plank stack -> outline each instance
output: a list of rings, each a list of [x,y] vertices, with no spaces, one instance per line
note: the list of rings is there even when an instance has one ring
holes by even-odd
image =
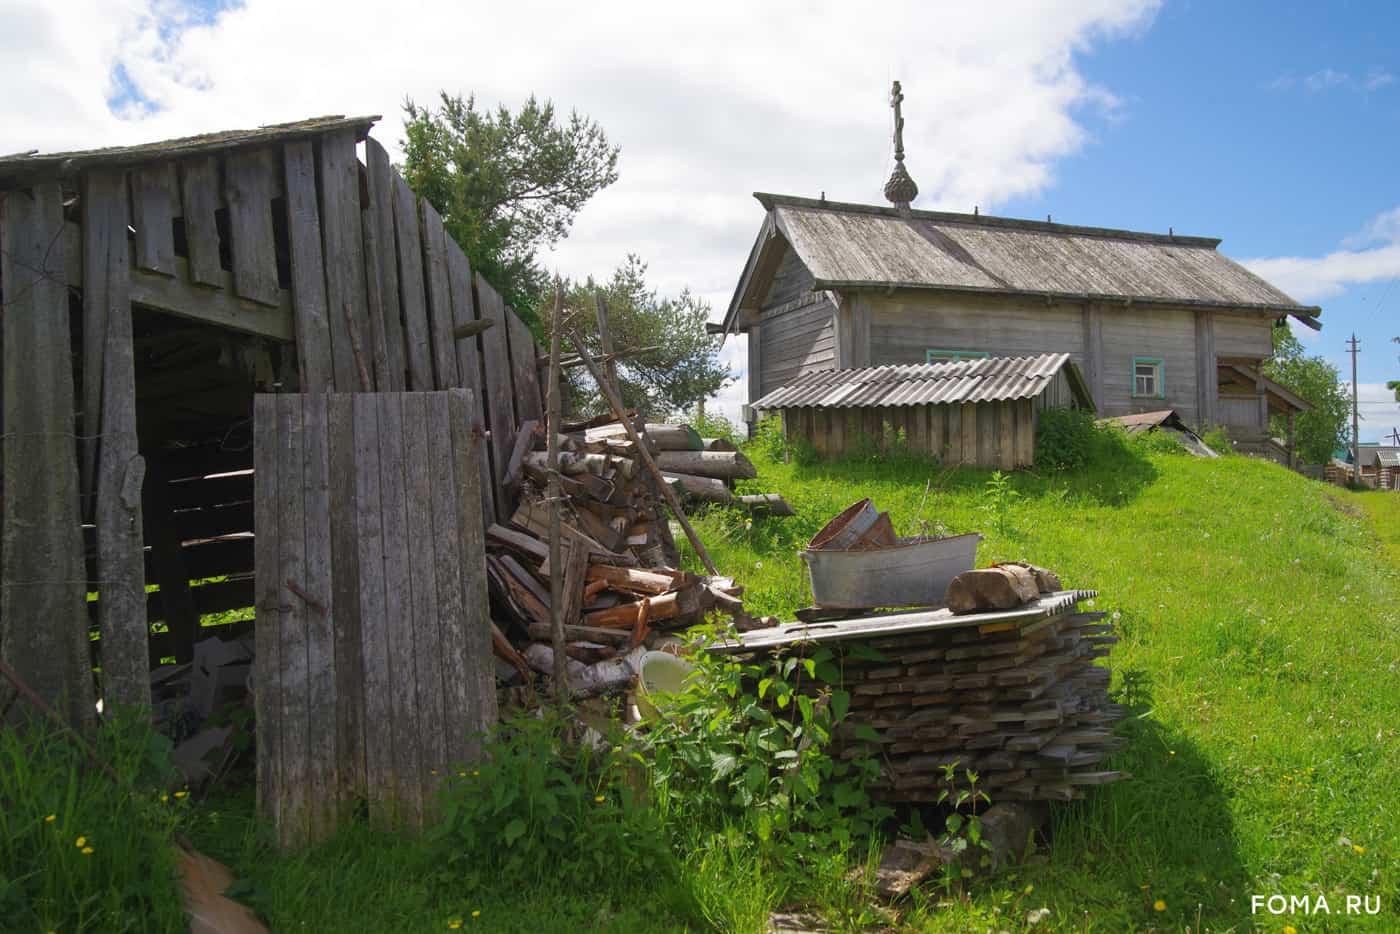
[[[976,616],[958,617],[969,625],[864,641],[871,651],[845,654],[843,681],[851,696],[851,712],[839,736],[842,757],[873,754],[882,765],[880,778],[868,788],[875,797],[895,802],[934,802],[942,791],[967,787],[966,769],[977,773],[979,784],[993,800],[1070,800],[1082,796],[1082,788],[1128,777],[1125,773],[1100,770],[1099,763],[1124,741],[1110,732],[1124,710],[1108,699],[1109,669],[1093,665],[1117,639],[1102,612],[1072,612],[979,624]],[[863,729],[864,740],[856,738],[856,726],[870,727],[879,740]]]
[[[538,423],[523,422],[504,481],[519,494],[518,504],[508,523],[487,528],[487,561],[497,655],[527,678],[529,668],[551,675],[554,661],[547,648],[551,638],[550,582],[553,575],[562,575],[562,617],[570,660],[598,670],[570,669],[570,681],[576,697],[622,689],[634,672],[611,663],[657,641],[655,634],[677,631],[703,621],[712,610],[729,616],[740,629],[754,628],[741,603],[742,590],[732,579],[677,570],[679,558],[659,491],[618,422],[573,426],[558,439],[561,489],[561,568],[550,567],[548,557],[550,503],[546,495],[548,471],[545,433]],[[709,448],[688,425],[647,425],[642,436],[659,462],[681,464],[713,475],[681,474],[677,484],[714,483],[727,490],[720,476],[753,476],[752,464],[727,442],[711,440]]]

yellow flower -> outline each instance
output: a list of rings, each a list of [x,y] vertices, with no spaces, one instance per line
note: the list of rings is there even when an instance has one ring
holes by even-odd
[[[603,803],[606,798],[602,795],[596,795],[595,798],[595,803]]]
[[[1158,912],[1164,912],[1167,907],[1165,901],[1158,899],[1153,905],[1154,910]]]
[[[457,773],[459,774],[459,778],[465,778],[468,774],[464,771]]]
[[[56,819],[56,814],[49,814],[44,819],[46,823],[53,823]]]
[[[1285,925],[1282,930],[1283,934],[1298,934],[1296,927],[1289,925]]]
[[[473,910],[470,915],[474,918],[479,917],[481,913],[480,910]]]
[[[85,846],[87,842],[85,836],[80,836],[75,840],[75,845],[77,848],[81,848]]]
[[[87,847],[83,847],[81,851],[82,855],[91,855],[94,853],[94,849],[89,846]]]
[[[186,790],[181,790],[174,793],[174,795],[177,799],[185,797],[189,794]]]
[[[474,769],[471,773],[473,777],[479,777],[479,771]]]
[[[1358,854],[1364,854],[1366,851],[1364,846],[1354,844],[1353,847],[1354,851]]]
[[[446,924],[449,929],[459,929],[463,922],[459,919],[453,919]]]
[[[170,796],[166,793],[162,793],[160,796],[160,802],[168,802]]]

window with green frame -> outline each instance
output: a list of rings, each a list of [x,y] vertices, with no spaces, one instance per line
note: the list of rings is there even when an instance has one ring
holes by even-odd
[[[985,359],[990,355],[986,351],[967,351],[928,349],[926,353],[926,362],[930,363],[941,362],[959,362],[963,360],[978,359]]]
[[[1139,357],[1134,356],[1133,363],[1132,398],[1165,398],[1164,371],[1164,362],[1162,358]]]

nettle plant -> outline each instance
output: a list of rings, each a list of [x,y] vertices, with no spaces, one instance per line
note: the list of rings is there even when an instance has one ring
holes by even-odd
[[[840,666],[832,650],[821,646],[793,646],[793,652],[748,661],[707,652],[704,645],[718,636],[717,628],[701,629],[691,659],[697,668],[682,692],[667,699],[664,717],[643,737],[641,754],[648,767],[657,800],[669,820],[714,828],[739,823],[764,844],[778,844],[797,857],[844,848],[871,834],[890,811],[873,804],[863,785],[878,775],[878,763],[868,758],[840,760],[829,753],[833,734],[850,709],[850,693],[840,688]],[[855,734],[871,733],[868,727],[855,727]]]

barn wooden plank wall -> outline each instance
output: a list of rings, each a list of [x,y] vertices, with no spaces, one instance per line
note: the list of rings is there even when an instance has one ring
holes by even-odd
[[[30,438],[6,440],[4,465],[11,508],[4,513],[4,613],[39,618],[75,617],[69,654],[87,654],[80,618],[102,625],[97,660],[121,703],[145,702],[145,671],[164,657],[187,662],[204,614],[254,606],[253,453],[247,446],[138,450],[131,310],[133,304],[294,347],[296,371],[284,373],[285,390],[314,394],[467,388],[471,402],[452,409],[478,441],[470,450],[481,509],[497,519],[513,512],[498,484],[519,422],[543,417],[536,344],[529,329],[475,271],[430,205],[419,202],[376,141],[364,138],[364,164],[355,155],[365,124],[342,120],[328,129],[259,137],[237,147],[179,148],[123,162],[80,163],[63,182],[24,180],[1,192],[7,265],[1,297],[6,309],[5,425],[29,426]],[[68,290],[82,295],[78,381],[68,380]],[[453,328],[485,318],[495,325],[479,335],[456,340]],[[64,200],[77,192],[79,209],[65,221]],[[333,528],[329,538],[344,550],[354,544]],[[161,592],[144,593],[145,582],[160,583]],[[252,628],[247,621],[219,635]],[[170,632],[148,632],[160,620]],[[42,574],[30,558],[44,555]]]
[[[477,463],[484,440],[468,427],[473,393],[460,389],[427,393],[258,395],[255,406],[258,621],[255,695],[260,736],[258,788],[261,811],[275,823],[284,846],[324,839],[358,799],[367,801],[372,820],[422,826],[440,779],[450,768],[476,760],[481,748],[473,736],[496,720],[485,588],[485,557]]]
[[[821,457],[834,457],[867,447],[888,452],[900,447],[910,452],[929,455],[947,466],[965,465],[1012,470],[1033,464],[1037,400],[1021,399],[1012,401],[849,408],[798,407],[781,410],[785,434],[790,442],[808,441]]]

